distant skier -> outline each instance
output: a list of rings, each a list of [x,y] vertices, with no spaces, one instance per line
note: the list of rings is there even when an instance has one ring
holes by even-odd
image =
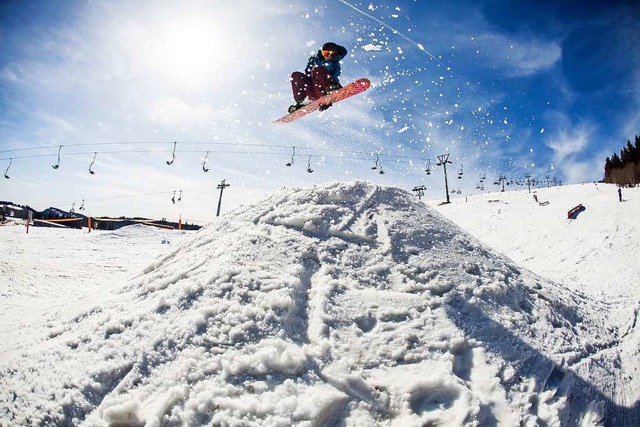
[[[621,187],[618,187],[618,193],[619,201],[621,202],[623,201],[622,196],[622,194]]]
[[[295,103],[289,107],[288,112],[292,113],[307,104],[327,94],[340,89],[339,77],[341,72],[340,60],[346,56],[347,52],[346,48],[333,42],[326,42],[316,54],[310,57],[304,73],[297,71],[293,72],[291,76],[291,80],[293,96]],[[324,111],[332,105],[330,104],[319,107],[320,111]]]

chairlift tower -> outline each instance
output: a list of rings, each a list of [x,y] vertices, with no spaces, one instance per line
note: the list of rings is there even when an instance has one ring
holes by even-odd
[[[500,175],[499,179],[497,180],[502,184],[502,188],[501,192],[503,192],[505,191],[505,187],[504,187],[506,180],[507,182],[507,177],[503,175]]]
[[[424,192],[426,189],[427,188],[423,185],[421,185],[413,188],[412,191],[414,191],[420,200],[424,196]]]
[[[450,203],[448,184],[448,181],[446,165],[448,163],[453,163],[449,161],[448,162],[449,154],[445,154],[443,155],[439,155],[437,156],[438,160],[437,166],[443,166],[444,170],[445,185],[446,199],[446,203]]]
[[[219,200],[217,208],[217,212],[216,216],[218,216],[220,215],[221,205],[223,190],[228,187],[230,186],[230,184],[226,184],[226,179],[223,179],[221,183],[217,186],[217,189],[221,189],[220,190]]]
[[[528,187],[528,192],[531,193],[531,186],[532,182],[530,178],[531,178],[531,174],[527,173],[526,175],[525,173],[526,183]]]

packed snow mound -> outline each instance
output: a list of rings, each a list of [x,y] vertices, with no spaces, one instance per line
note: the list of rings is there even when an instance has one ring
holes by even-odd
[[[119,239],[154,238],[158,238],[160,239],[174,236],[178,233],[183,235],[185,231],[173,230],[167,229],[150,225],[140,224],[132,224],[120,228],[116,230],[110,230],[94,234],[94,238],[103,240],[106,239]]]
[[[10,425],[66,424],[107,425],[401,425],[598,425],[611,410],[624,422],[625,408],[618,408],[587,377],[615,344],[617,331],[606,328],[593,314],[599,311],[598,303],[530,273],[486,247],[403,190],[361,182],[333,183],[308,188],[280,190],[266,199],[230,212],[176,245],[116,291],[105,292],[103,302],[69,318],[47,319],[48,341],[0,364],[0,416]]]

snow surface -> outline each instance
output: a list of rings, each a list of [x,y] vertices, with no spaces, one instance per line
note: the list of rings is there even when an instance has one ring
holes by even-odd
[[[132,226],[111,233],[34,228],[26,235],[24,226],[0,226],[0,321],[0,425],[271,425],[446,426],[639,425],[639,392],[638,272],[640,190],[628,188],[620,204],[613,186],[570,186],[537,191],[538,197],[551,203],[541,207],[525,192],[497,193],[455,200],[451,205],[427,206],[406,191],[362,182],[335,182],[308,188],[278,190],[267,198],[224,215],[197,232],[180,232]],[[579,202],[588,208],[574,220],[568,220],[565,212]]]

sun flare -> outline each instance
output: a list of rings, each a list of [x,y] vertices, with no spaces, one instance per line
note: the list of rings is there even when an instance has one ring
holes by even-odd
[[[213,74],[219,67],[223,59],[220,47],[220,36],[212,25],[205,25],[201,23],[185,22],[178,25],[174,25],[167,30],[162,43],[158,46],[159,50],[158,54],[162,68],[162,72],[167,73],[170,77],[184,79],[190,81],[199,80],[205,76]]]

